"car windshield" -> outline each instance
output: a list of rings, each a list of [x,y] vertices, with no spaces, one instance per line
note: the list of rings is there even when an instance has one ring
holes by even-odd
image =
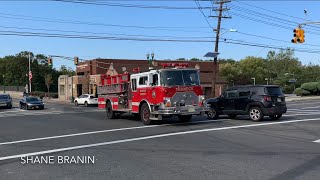
[[[160,73],[161,79],[161,84],[164,86],[187,86],[198,85],[200,84],[199,80],[198,71],[196,70],[165,70]]]
[[[281,89],[282,88],[276,87],[268,87],[266,88],[265,89],[266,93],[269,95],[283,95],[283,93]]]
[[[9,96],[7,95],[0,95],[0,99],[9,99]]]
[[[25,100],[28,102],[35,102],[39,101],[39,99],[35,97],[30,97]]]

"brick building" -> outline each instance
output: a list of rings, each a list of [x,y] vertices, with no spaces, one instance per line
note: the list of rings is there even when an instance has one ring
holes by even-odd
[[[133,73],[133,68],[140,68],[141,72],[149,71],[149,65],[147,60],[139,60],[105,59],[94,59],[92,60],[79,63],[76,69],[77,75],[72,77],[60,76],[59,79],[59,98],[68,99],[72,96],[76,97],[82,94],[90,93],[91,94],[95,94],[95,88],[100,82],[100,74],[105,74],[114,75],[123,73],[124,69],[130,73]],[[201,84],[204,88],[205,98],[212,97],[211,93],[213,70],[213,61],[183,61],[161,60],[154,60],[150,66],[156,69],[162,68],[161,63],[188,63],[190,67],[194,67],[199,69],[200,73],[200,78]],[[226,82],[217,75],[216,92],[215,96],[219,96],[224,88]]]

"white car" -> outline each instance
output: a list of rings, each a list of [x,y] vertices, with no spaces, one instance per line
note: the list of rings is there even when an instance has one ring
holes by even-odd
[[[98,105],[98,98],[95,98],[95,96],[90,94],[84,94],[80,96],[74,100],[74,102],[75,106],[82,105],[88,106],[91,105]]]

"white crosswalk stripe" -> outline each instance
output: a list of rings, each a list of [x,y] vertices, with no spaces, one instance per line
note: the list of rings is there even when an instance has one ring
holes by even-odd
[[[13,108],[13,109],[1,111],[0,114],[0,118],[11,117],[28,116],[33,116],[46,115],[57,114],[61,114],[65,112],[61,111],[48,109],[42,110],[25,110],[17,108]]]

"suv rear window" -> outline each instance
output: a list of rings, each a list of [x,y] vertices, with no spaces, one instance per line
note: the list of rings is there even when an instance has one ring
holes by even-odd
[[[269,87],[265,88],[266,93],[269,95],[283,95],[283,94],[282,90],[278,87]]]

